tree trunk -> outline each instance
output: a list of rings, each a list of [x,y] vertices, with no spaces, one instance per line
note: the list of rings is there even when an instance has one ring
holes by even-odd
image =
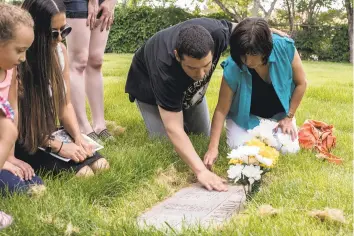
[[[293,4],[293,0],[285,0],[286,6],[287,6],[288,16],[289,26],[291,34],[293,32],[294,24],[294,20],[293,15],[294,15],[292,11],[292,6],[289,4],[292,4],[288,1],[292,1]]]
[[[215,2],[224,12],[232,17],[236,22],[237,23],[241,21],[242,19],[236,11],[234,13],[229,10],[220,0],[213,0],[213,2]]]
[[[254,2],[252,10],[252,17],[257,17],[259,12],[260,4],[259,0],[254,0]]]
[[[273,0],[271,4],[270,8],[267,12],[265,9],[260,3],[259,0],[258,0],[259,6],[263,12],[264,13],[264,17],[265,19],[269,19],[269,18],[275,7],[275,3],[276,5],[277,0]]]
[[[295,9],[295,0],[291,0],[291,4],[292,14],[292,27],[294,28],[295,14],[296,14]]]
[[[353,6],[351,0],[345,0],[345,4],[347,12],[348,24],[349,41],[350,53],[350,62],[353,63]]]

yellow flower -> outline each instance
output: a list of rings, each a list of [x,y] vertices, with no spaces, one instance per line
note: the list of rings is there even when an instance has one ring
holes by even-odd
[[[256,138],[255,138],[251,140],[246,143],[247,146],[254,146],[259,147],[261,148],[266,146],[266,144],[260,140]]]
[[[242,161],[237,159],[231,159],[229,162],[230,165],[242,164]]]
[[[245,159],[244,161],[236,159],[231,159],[228,164],[234,164],[232,165],[239,164],[249,164],[257,165],[268,168],[271,168],[275,166],[279,157],[279,152],[274,148],[270,146],[269,146],[260,140],[256,138],[254,138],[246,143],[245,145],[248,146],[257,147],[259,148],[259,152],[258,154],[264,158],[266,158],[272,160],[271,165],[272,166],[266,166],[266,165],[259,162],[255,156],[248,156],[247,162]]]
[[[260,148],[259,154],[264,157],[269,158],[275,159],[279,157],[279,152],[274,148],[269,146],[265,146],[265,147]]]
[[[274,167],[277,162],[279,157],[279,153],[275,148],[268,146],[267,146],[263,148],[262,147],[259,153],[262,157],[273,160],[272,161],[272,165],[270,166],[266,166],[263,164],[260,165],[263,167],[271,168]]]

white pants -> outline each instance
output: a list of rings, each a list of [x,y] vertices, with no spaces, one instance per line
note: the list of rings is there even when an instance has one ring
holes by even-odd
[[[230,149],[234,149],[241,145],[250,140],[253,138],[247,131],[238,125],[231,119],[227,119],[226,122],[226,129],[227,145],[228,145]],[[295,127],[296,129],[296,120],[294,116],[293,120],[293,124]],[[282,132],[279,128],[278,132]],[[297,140],[296,140],[297,142],[299,141]]]

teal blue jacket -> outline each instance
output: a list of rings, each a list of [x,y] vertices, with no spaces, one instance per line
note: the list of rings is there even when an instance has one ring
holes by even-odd
[[[242,65],[242,69],[237,65],[230,56],[220,65],[224,68],[223,77],[234,93],[234,95],[230,109],[227,117],[232,120],[238,125],[247,130],[253,128],[259,124],[259,119],[250,113],[252,90],[252,77],[246,65]],[[279,120],[285,117],[289,110],[290,102],[295,86],[293,79],[292,62],[294,57],[295,51],[294,41],[292,39],[273,34],[273,48],[268,61],[269,65],[269,74],[276,93],[279,98],[281,103],[284,108],[285,112],[284,114],[273,117],[274,120]]]

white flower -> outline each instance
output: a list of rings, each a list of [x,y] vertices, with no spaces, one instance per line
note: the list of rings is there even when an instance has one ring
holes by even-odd
[[[295,141],[292,140],[290,135],[289,134],[285,134],[281,132],[277,132],[276,137],[280,145],[280,150],[283,154],[290,153],[295,153],[299,151],[300,149],[299,143],[297,138]]]
[[[278,143],[275,137],[274,138],[274,133],[273,131],[277,125],[277,124],[278,123],[268,119],[261,119],[260,122],[260,124],[251,130],[248,130],[249,133],[255,137],[259,139],[268,145],[273,147],[277,147],[278,145]]]
[[[260,135],[260,126],[257,126],[252,129],[248,130],[248,133],[254,136],[255,137],[259,137]]]
[[[243,168],[242,173],[244,176],[248,177],[248,180],[251,185],[256,181],[260,180],[261,179],[261,175],[263,172],[264,171],[260,170],[260,166],[259,166],[248,165]]]
[[[277,140],[274,136],[273,134],[268,134],[270,135],[265,135],[262,137],[262,141],[268,145],[269,146],[277,148],[279,145],[278,141]]]
[[[228,154],[228,158],[233,159],[238,159],[242,160],[243,158],[247,158],[247,160],[249,156],[254,156],[258,154],[260,149],[259,147],[251,146],[241,146],[236,149],[234,149]]]
[[[228,171],[227,172],[228,174],[228,178],[234,180],[235,184],[242,176],[242,171],[244,168],[244,166],[239,164],[235,165],[232,165],[230,166]]]
[[[259,160],[257,161],[267,166],[268,167],[270,167],[272,165],[273,161],[272,159],[266,158],[260,155],[256,155],[256,159]]]

